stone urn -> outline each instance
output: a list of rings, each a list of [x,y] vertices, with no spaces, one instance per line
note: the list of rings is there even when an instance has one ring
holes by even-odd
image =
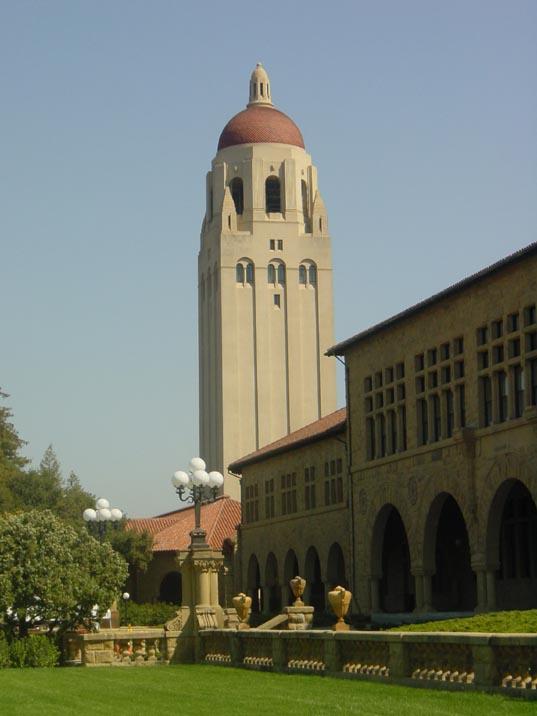
[[[340,586],[338,586],[328,593],[328,599],[331,607],[338,620],[333,626],[333,630],[340,631],[345,631],[350,629],[349,625],[345,623],[344,618],[348,612],[352,596],[351,592]]]
[[[306,585],[306,580],[297,575],[292,579],[291,579],[289,583],[295,599],[293,606],[298,607],[304,606],[304,603],[301,598],[304,592]]]
[[[248,619],[249,619],[252,602],[252,598],[244,593],[241,593],[232,598],[232,602],[239,619],[238,629],[249,629]]]

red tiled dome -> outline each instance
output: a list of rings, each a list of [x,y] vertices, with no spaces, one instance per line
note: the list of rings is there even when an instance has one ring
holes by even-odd
[[[287,115],[271,106],[255,105],[250,105],[231,119],[226,125],[221,133],[218,145],[218,150],[241,144],[258,143],[282,143],[305,148],[302,135],[298,127]]]

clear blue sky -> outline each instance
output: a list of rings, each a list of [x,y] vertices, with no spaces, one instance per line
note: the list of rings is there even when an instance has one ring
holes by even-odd
[[[536,239],[537,213],[537,3],[533,0],[423,0],[351,2],[218,2],[1,0],[0,7],[0,279],[1,323],[0,384],[9,394],[19,433],[28,440],[27,453],[36,463],[52,441],[66,472],[74,468],[86,487],[134,515],[151,514],[177,506],[169,475],[197,452],[197,254],[204,203],[204,180],[223,124],[246,104],[249,74],[259,60],[270,73],[274,102],[298,123],[318,169],[321,189],[327,206],[334,249],[336,339],[343,339]]]

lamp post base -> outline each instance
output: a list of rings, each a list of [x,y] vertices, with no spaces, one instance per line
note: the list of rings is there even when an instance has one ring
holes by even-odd
[[[206,550],[210,549],[210,548],[206,540],[207,534],[205,530],[199,527],[195,527],[190,533],[191,541],[189,548],[191,551]]]

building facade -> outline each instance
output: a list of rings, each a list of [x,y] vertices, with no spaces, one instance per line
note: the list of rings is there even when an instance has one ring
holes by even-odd
[[[333,585],[335,577],[348,583],[355,596],[354,609],[363,614],[393,613],[464,612],[537,607],[537,243],[532,245],[415,306],[331,348],[327,354],[343,356],[346,364],[347,419],[342,419],[338,436],[326,436],[322,420],[307,427],[310,440],[302,441],[300,432],[236,462],[233,467],[243,475],[243,520],[240,542],[243,588],[263,600],[262,610],[278,604],[271,585],[281,586],[285,597],[287,553],[295,553],[301,574],[317,582],[314,597]],[[341,503],[308,510],[307,501],[312,488],[324,497],[332,459],[338,473],[337,450],[342,461]],[[319,556],[319,569],[308,572],[306,553],[312,544]],[[296,494],[296,510],[287,515],[288,474]],[[344,558],[329,552],[336,541]],[[268,484],[276,508],[266,503]]]
[[[332,266],[331,249],[326,210],[318,188],[317,173],[297,125],[272,105],[270,81],[265,71],[259,64],[251,75],[248,107],[230,120],[221,134],[216,155],[206,181],[206,211],[202,226],[199,259],[199,377],[200,453],[214,469],[224,470],[233,461],[335,410],[336,400],[334,361],[323,355],[333,341]],[[226,480],[226,490],[232,497],[240,497],[239,481],[231,474]]]
[[[242,520],[237,556],[242,587],[253,598],[252,611],[267,614],[277,612],[293,600],[288,581],[299,574],[307,578],[305,599],[322,613],[328,603],[327,592],[336,585],[349,583],[348,571],[351,563],[348,518],[349,499],[346,476],[345,438],[346,410],[341,409],[233,463],[229,469],[242,475]]]

